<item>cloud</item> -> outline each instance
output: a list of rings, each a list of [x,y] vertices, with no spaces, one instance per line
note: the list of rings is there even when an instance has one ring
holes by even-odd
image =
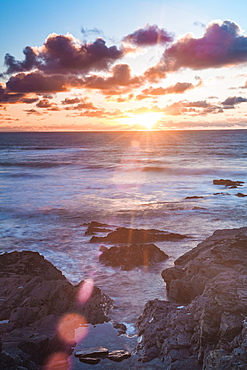
[[[247,102],[247,99],[242,97],[238,97],[234,96],[235,97],[229,97],[222,102],[223,105],[226,106],[233,106],[240,103]]]
[[[16,73],[21,72],[28,71],[35,67],[36,65],[36,61],[37,55],[34,48],[28,46],[24,48],[23,52],[25,56],[25,57],[24,61],[17,61],[13,56],[8,53],[5,56],[5,64],[8,68],[6,72],[8,74]]]
[[[160,61],[156,66],[152,67],[146,71],[145,76],[151,80],[156,80],[160,78],[164,78],[168,72],[173,72],[178,70],[181,68],[188,68],[197,70],[211,68],[217,68],[225,66],[231,66],[246,62],[247,60],[247,37],[242,34],[243,32],[238,24],[229,20],[223,21],[214,21],[208,24],[208,25],[202,38],[195,38],[193,34],[189,33],[185,35],[166,49],[164,52]]]
[[[138,95],[136,97],[137,100],[140,100],[148,98],[155,96],[171,94],[178,94],[183,93],[188,90],[193,89],[201,85],[202,84],[201,79],[198,84],[194,85],[191,83],[184,82],[184,83],[179,82],[174,85],[169,86],[166,88],[159,87],[155,88],[152,87],[145,89]]]
[[[47,76],[39,72],[35,72],[25,73],[23,72],[11,77],[6,84],[8,91],[15,92],[26,92],[24,93],[31,92],[41,93],[54,92],[60,92],[68,90],[65,85],[66,83],[65,77],[61,75],[57,75]]]
[[[79,103],[81,100],[82,99],[75,97],[77,98],[66,98],[61,102],[63,105],[67,105]]]
[[[184,101],[180,101],[167,106],[163,109],[165,114],[177,116],[178,115],[187,115],[198,116],[210,114],[214,114],[223,113],[223,110],[221,106],[209,103],[207,101],[203,100],[204,101],[196,101],[192,102]]]
[[[106,42],[101,38],[97,38],[93,43],[83,43],[76,39],[71,35],[58,35],[54,33],[49,35],[44,44],[41,48],[35,48],[28,46],[24,49],[25,60],[21,61],[16,60],[12,55],[6,53],[5,60],[5,64],[7,68],[6,74],[10,74],[28,71],[35,69],[50,74],[81,74],[86,73],[92,70],[107,70],[111,64],[123,56],[123,51],[118,49],[116,46],[107,47]]]
[[[56,106],[56,104],[52,102],[48,101],[50,100],[46,98],[42,99],[36,104],[36,107],[41,108],[55,108]]]
[[[86,37],[90,35],[93,35],[104,36],[104,35],[103,31],[95,27],[91,29],[86,28],[82,27],[81,29],[81,33]]]
[[[166,31],[165,29],[161,29],[156,25],[151,26],[147,24],[144,28],[140,28],[132,33],[124,37],[122,41],[126,43],[132,44],[138,46],[151,46],[159,44],[166,44],[172,41],[173,40],[173,36]]]
[[[105,77],[94,75],[89,76],[84,79],[84,88],[97,89],[102,90],[103,93],[107,94],[111,93],[112,94],[116,94],[124,92],[130,88],[139,87],[143,82],[143,78],[136,76],[134,76],[130,67],[128,64],[118,64],[113,66],[110,72],[112,76],[108,77]]]
[[[0,83],[0,103],[3,104],[13,104],[22,103],[31,104],[37,101],[38,99],[38,97],[33,95],[33,94],[15,93],[8,92],[5,85],[6,84]]]

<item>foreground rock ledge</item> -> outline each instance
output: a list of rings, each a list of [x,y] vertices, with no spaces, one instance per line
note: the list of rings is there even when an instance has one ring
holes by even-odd
[[[74,286],[68,282],[61,272],[37,252],[24,251],[0,254],[0,328],[1,342],[0,365],[1,369],[39,369],[45,364],[48,357],[53,353],[61,351],[66,354],[70,353],[72,341],[66,342],[58,333],[57,328],[61,323],[61,317],[67,314],[72,314],[69,319],[72,326],[80,322],[80,316],[85,321],[92,324],[102,323],[109,320],[107,314],[112,305],[112,300],[98,288],[94,287],[90,298],[84,304],[78,303],[78,294],[81,284]],[[74,330],[67,330],[71,339],[74,335]]]
[[[202,369],[206,370],[213,369],[224,370],[229,369],[247,369],[247,308],[247,227],[238,229],[226,230],[219,230],[196,247],[175,261],[175,267],[164,270],[162,275],[167,284],[168,295],[173,299],[173,303],[158,300],[148,301],[142,314],[138,319],[137,325],[141,342],[143,360],[148,361],[156,357],[160,357],[164,363],[165,369]]]

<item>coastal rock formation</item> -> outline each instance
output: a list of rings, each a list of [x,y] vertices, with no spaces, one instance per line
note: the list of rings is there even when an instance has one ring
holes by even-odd
[[[151,301],[147,303],[142,315],[138,319],[137,324],[141,341],[143,359],[147,361],[155,357],[161,357],[166,369],[202,369],[206,370],[213,369],[242,369],[247,368],[247,322],[245,318],[247,314],[247,228],[229,230],[219,230],[196,247],[175,261],[175,266],[163,271],[162,275],[167,284],[168,296],[173,299],[173,303],[157,300]]]
[[[216,185],[224,185],[226,187],[232,188],[236,188],[243,185],[244,183],[244,181],[234,181],[227,179],[221,179],[219,180],[213,180],[213,184]]]
[[[109,229],[109,225],[101,223],[95,221],[91,221],[88,225],[88,227],[85,233],[85,235],[93,235],[100,232],[109,232],[113,230],[110,227]]]
[[[104,264],[110,266],[116,267],[120,267],[124,270],[129,270],[141,266],[147,266],[152,264],[156,262],[160,262],[168,258],[168,255],[153,244],[145,244],[141,245],[137,244],[132,244],[128,246],[116,246],[109,248],[104,249],[102,253],[99,257],[99,261]]]
[[[115,244],[116,243],[129,243],[127,244],[135,243],[139,244],[146,243],[150,243],[158,241],[176,241],[187,237],[184,235],[153,229],[138,229],[119,227],[117,229],[109,233],[105,236],[101,237],[93,236],[90,241],[92,243],[103,242]]]
[[[19,365],[21,369],[39,369],[51,354],[58,351],[62,351],[66,354],[70,353],[71,345],[75,340],[75,330],[78,326],[83,328],[86,322],[94,324],[109,321],[107,313],[112,305],[112,300],[97,287],[93,288],[91,296],[83,302],[78,301],[78,295],[84,283],[74,286],[68,282],[61,272],[37,252],[24,251],[0,254],[0,329],[2,348],[0,355],[0,369],[17,369]]]

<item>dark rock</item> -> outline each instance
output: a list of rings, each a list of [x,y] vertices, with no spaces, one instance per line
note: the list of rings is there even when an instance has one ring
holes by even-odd
[[[91,297],[82,305],[78,300],[80,285],[74,286],[66,280],[62,273],[42,256],[35,252],[24,251],[0,254],[0,320],[7,322],[0,325],[0,331],[2,346],[2,352],[0,356],[0,368],[8,368],[7,362],[13,363],[17,366],[22,366],[28,369],[38,369],[52,353],[59,351],[71,352],[71,343],[66,344],[57,330],[61,317],[69,313],[78,317],[84,317],[84,321],[94,324],[109,321],[107,313],[112,305],[112,300],[97,287],[94,287]],[[74,329],[72,328],[72,334],[74,339]]]
[[[102,347],[99,347],[95,348],[90,348],[82,350],[76,351],[74,355],[75,357],[84,358],[92,358],[90,357],[96,358],[94,357],[101,358],[105,358],[108,356],[108,352],[109,352],[107,348]]]
[[[94,243],[101,242],[106,242],[114,244],[117,243],[129,243],[127,244],[136,243],[149,243],[157,241],[176,241],[187,237],[184,235],[163,231],[152,229],[135,229],[122,227],[118,227],[115,231],[110,232],[107,236],[102,237],[98,237],[94,236],[91,238],[90,242]]]
[[[127,328],[125,324],[116,322],[115,320],[113,323],[113,327],[118,330],[118,335],[125,334],[126,334]]]
[[[190,200],[204,198],[203,196],[188,196],[184,199]]]
[[[111,360],[116,362],[120,362],[127,358],[131,357],[131,353],[129,351],[125,350],[115,350],[113,351],[108,354],[108,358]]]
[[[242,186],[243,183],[244,185],[244,181],[234,181],[227,179],[222,179],[218,180],[213,180],[213,184],[216,185],[223,185],[230,188],[237,188],[238,186]]]
[[[88,226],[87,231],[86,229],[85,235],[93,235],[99,232],[108,232],[112,231],[112,228],[108,225],[103,223],[95,222],[97,221],[92,221]]]
[[[247,194],[245,194],[238,192],[240,193],[234,194],[238,197],[247,197]]]
[[[149,301],[146,305],[142,314],[137,320],[138,334],[141,340],[142,359],[148,361],[156,356],[161,358],[166,369],[201,369],[208,370],[243,369],[247,368],[247,319],[243,320],[247,315],[247,228],[216,231],[212,236],[201,243],[195,248],[177,260],[174,267],[163,271],[162,275],[167,282],[167,289],[169,294],[174,300],[187,303],[183,305],[159,300]]]
[[[112,247],[106,250],[99,256],[99,260],[101,263],[115,267],[120,267],[124,270],[129,270],[139,266],[147,266],[151,264],[156,262],[160,262],[168,258],[167,254],[161,250],[153,244],[146,244],[142,245],[136,244],[131,244],[130,246],[126,246]]]

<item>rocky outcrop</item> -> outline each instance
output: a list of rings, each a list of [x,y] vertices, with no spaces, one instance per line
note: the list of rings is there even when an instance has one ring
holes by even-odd
[[[90,242],[94,243],[103,242],[115,244],[118,243],[126,243],[130,244],[135,243],[139,244],[146,243],[150,243],[158,241],[177,241],[185,238],[187,236],[175,233],[171,233],[167,231],[163,231],[154,229],[136,229],[130,228],[120,227],[115,230],[109,233],[105,236],[100,237],[94,236],[91,238]]]
[[[145,244],[141,245],[137,244],[132,244],[128,246],[116,246],[109,248],[105,248],[102,253],[99,257],[99,261],[107,266],[118,267],[122,268],[124,270],[130,270],[136,267],[144,266],[148,266],[154,263],[163,261],[168,258],[168,255],[153,244]]]
[[[27,369],[38,369],[53,352],[60,351],[70,352],[71,340],[65,341],[59,330],[61,323],[61,318],[70,313],[66,321],[70,321],[72,327],[67,330],[73,336],[69,338],[75,338],[76,325],[81,326],[87,322],[94,324],[109,320],[107,313],[112,304],[112,300],[98,288],[94,287],[88,300],[83,302],[78,301],[78,295],[83,283],[76,286],[71,285],[58,269],[36,252],[25,251],[1,254],[0,259],[0,330],[2,345],[2,351],[0,355],[0,368],[7,369],[16,369],[20,366]]]
[[[235,181],[227,179],[222,179],[216,180],[218,179],[214,180],[213,179],[213,184],[216,185],[224,185],[225,187],[232,188],[236,188],[243,185],[244,183],[244,181]]]
[[[112,231],[112,227],[111,229],[110,226],[106,224],[97,222],[96,221],[92,221],[86,226],[88,226],[86,231],[85,234],[86,235],[93,235],[97,233],[108,232]]]
[[[228,230],[219,230],[196,247],[175,261],[175,266],[163,271],[162,275],[167,284],[168,296],[173,299],[173,303],[156,300],[148,302],[137,323],[142,346],[142,355],[144,360],[149,360],[157,356],[161,357],[167,369],[240,369],[247,368],[247,325],[245,319],[247,315],[247,228]]]

